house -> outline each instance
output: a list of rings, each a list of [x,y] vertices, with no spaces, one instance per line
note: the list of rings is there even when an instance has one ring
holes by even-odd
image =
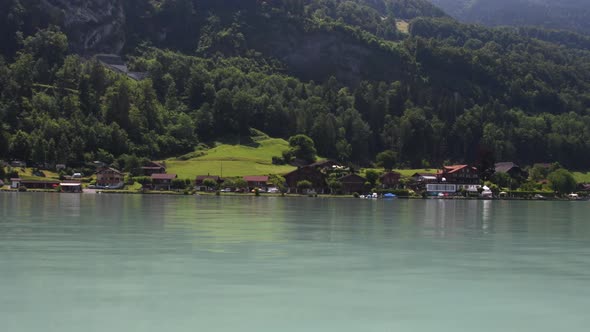
[[[580,190],[578,191],[590,192],[590,184],[580,184],[578,188]]]
[[[412,177],[413,181],[419,183],[434,183],[438,181],[437,175],[432,173],[416,173],[412,175]]]
[[[365,184],[367,181],[366,179],[356,174],[349,174],[338,179],[338,181],[342,183],[343,192],[348,194],[357,193],[361,193],[365,191]]]
[[[520,178],[524,179],[528,178],[528,172],[524,171],[521,167],[516,164],[512,162],[500,162],[495,164],[495,172],[498,173],[505,173],[509,175],[513,178]]]
[[[476,168],[472,166],[466,165],[454,165],[450,166],[444,166],[437,174],[438,181],[443,182],[458,184],[479,184],[480,182],[479,175]]]
[[[250,189],[251,190],[257,188],[264,189],[268,188],[269,176],[244,176],[243,179],[247,182],[249,190]]]
[[[11,178],[11,188],[16,189],[21,188],[19,187],[24,187],[28,189],[39,189],[48,190],[55,189],[59,186],[60,182],[56,180],[26,180],[19,178]]]
[[[22,179],[20,178],[11,178],[10,181],[10,188],[13,189],[18,189],[20,185],[20,181],[22,181]]]
[[[397,172],[393,171],[389,171],[379,177],[381,178],[379,178],[383,188],[394,188],[398,186],[401,178],[401,174]]]
[[[97,186],[106,187],[121,187],[124,183],[124,174],[118,170],[110,167],[104,167],[98,169],[96,173],[97,178],[96,183]]]
[[[154,174],[165,174],[166,172],[166,168],[164,165],[157,162],[150,161],[145,165],[141,168],[142,170],[143,175],[149,177]]]
[[[309,165],[310,166],[301,167],[291,172],[284,175],[285,180],[286,184],[289,189],[289,192],[296,193],[298,192],[297,184],[301,181],[305,180],[311,182],[313,190],[317,193],[322,193],[326,192],[327,188],[326,179],[326,174],[322,171],[320,167]]]
[[[61,192],[66,193],[81,193],[82,191],[82,187],[81,183],[75,182],[63,182],[65,183],[60,183],[61,191]]]
[[[195,184],[196,190],[202,191],[206,191],[211,188],[207,188],[204,184],[204,181],[209,179],[214,181],[219,185],[220,185],[225,181],[220,176],[202,175],[201,176],[197,176],[196,179]]]
[[[10,162],[10,166],[16,168],[26,168],[27,166],[26,162],[18,160],[14,160]]]
[[[177,174],[153,174],[151,177],[152,181],[152,185],[154,190],[171,190],[172,188],[172,181],[177,178]]]

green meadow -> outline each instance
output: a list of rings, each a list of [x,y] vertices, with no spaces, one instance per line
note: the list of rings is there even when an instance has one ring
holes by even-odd
[[[295,169],[294,167],[287,165],[272,165],[272,156],[281,156],[282,152],[289,148],[288,144],[285,140],[266,137],[258,137],[249,142],[245,145],[235,144],[220,144],[213,148],[201,153],[204,155],[184,160],[178,158],[166,160],[167,172],[177,174],[179,178],[193,178],[199,175],[221,175],[225,177],[233,177],[251,175],[285,174]]]

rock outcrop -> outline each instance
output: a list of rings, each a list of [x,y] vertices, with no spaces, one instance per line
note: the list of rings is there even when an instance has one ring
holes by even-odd
[[[121,0],[42,0],[43,9],[48,11],[51,15],[61,17],[64,31],[67,33],[72,50],[78,53],[85,54],[89,54],[98,52],[119,53],[125,44],[125,15]]]

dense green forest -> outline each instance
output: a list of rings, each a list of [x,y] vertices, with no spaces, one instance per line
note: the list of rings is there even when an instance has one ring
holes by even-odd
[[[514,26],[538,26],[553,29],[562,29],[586,33],[590,33],[590,3],[586,0],[470,0],[432,0],[432,2],[459,20],[467,22],[479,23],[491,26],[509,25]]]
[[[296,134],[306,134],[314,140],[319,155],[359,165],[368,165],[383,150],[395,151],[399,166],[416,167],[439,166],[445,162],[475,162],[482,154],[492,153],[496,160],[511,160],[526,164],[543,161],[555,161],[572,168],[587,168],[590,162],[590,54],[586,37],[574,34],[562,39],[554,32],[537,29],[493,29],[458,23],[425,1],[395,0],[309,0],[246,1],[136,0],[124,2],[126,44],[122,50],[132,70],[149,72],[149,80],[135,81],[106,69],[75,41],[59,17],[43,17],[39,1],[11,0],[0,5],[0,25],[3,31],[0,64],[0,158],[16,158],[39,163],[66,163],[74,165],[98,159],[107,160],[122,154],[161,158],[189,153],[200,143],[208,144],[226,136],[247,135],[252,127],[273,136],[287,138]],[[409,34],[397,31],[395,23],[401,18],[412,19]]]

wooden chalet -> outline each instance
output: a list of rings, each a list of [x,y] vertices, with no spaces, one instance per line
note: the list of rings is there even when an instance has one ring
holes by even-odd
[[[479,184],[480,182],[478,171],[475,167],[468,165],[452,165],[450,166],[444,166],[442,170],[437,173],[437,177],[439,182],[443,182],[455,184]]]
[[[145,165],[141,168],[144,176],[148,176],[148,177],[154,174],[165,174],[166,172],[166,168],[163,164],[156,162],[150,161]]]
[[[327,189],[326,179],[326,175],[320,168],[309,165],[310,166],[301,167],[291,172],[284,175],[287,187],[289,188],[289,192],[294,193],[299,193],[298,191],[297,184],[301,181],[305,180],[311,182],[313,190],[317,193],[324,193]]]
[[[379,177],[380,181],[383,188],[395,188],[399,186],[401,175],[400,173],[393,171],[389,171]]]
[[[356,174],[350,174],[345,176],[338,179],[338,181],[342,183],[342,189],[345,194],[362,193],[366,190],[365,185],[367,181],[366,179]]]
[[[177,178],[177,174],[154,174],[151,176],[152,182],[152,186],[154,190],[171,190],[172,188],[172,181]]]
[[[257,188],[265,190],[269,185],[269,176],[244,176],[243,178],[247,183],[249,190],[251,190]]]
[[[524,179],[528,178],[529,174],[516,164],[512,162],[501,162],[495,164],[495,172],[498,173],[505,173],[509,175],[513,178],[520,178]]]
[[[105,187],[107,186],[112,187],[116,187],[121,186],[124,182],[124,174],[118,170],[110,167],[102,167],[97,170],[96,175],[97,179],[96,181],[96,185]]]

